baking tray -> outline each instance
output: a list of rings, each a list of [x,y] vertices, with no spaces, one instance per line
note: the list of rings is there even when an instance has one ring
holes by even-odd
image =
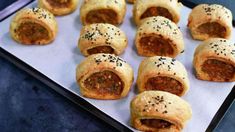
[[[24,49],[34,48],[39,46],[34,46],[30,47],[16,44],[9,38],[9,33],[5,32],[6,33],[0,33],[0,55],[16,65],[27,72],[35,77],[56,91],[72,101],[77,105],[78,105],[92,113],[94,115],[103,120],[118,130],[123,131],[132,131],[133,129],[129,127],[129,122],[121,123],[120,124],[120,120],[114,119],[114,115],[108,115],[106,111],[102,111],[94,106],[94,101],[92,105],[90,99],[83,98],[79,96],[79,91],[74,79],[71,79],[75,82],[72,85],[72,90],[65,87],[59,83],[60,81],[54,79],[54,75],[48,75],[45,69],[49,63],[47,64],[43,64],[41,68],[37,68],[38,63],[42,63],[44,61],[38,61],[30,64],[30,60],[38,58],[36,58],[29,55],[34,54],[35,54],[35,51],[29,52],[32,53],[28,55],[30,56],[26,56],[22,57],[21,51],[24,53]],[[65,25],[64,25],[59,22],[66,21],[71,21],[71,20],[75,21],[74,26],[78,26],[77,31],[73,33],[71,29],[63,30],[59,31],[69,31],[68,34],[76,34],[76,40],[69,39],[65,42],[61,41],[54,42],[54,44],[42,47],[38,47],[45,53],[52,52],[53,50],[54,55],[58,55],[61,51],[63,54],[64,47],[54,46],[59,44],[58,42],[65,44],[69,42],[68,47],[72,45],[73,47],[70,55],[81,56],[76,47],[79,34],[77,34],[78,30],[80,30],[81,26],[79,19],[78,10],[69,16],[61,17],[57,17],[59,24],[59,29],[63,29]],[[217,125],[231,104],[235,97],[235,88],[232,89],[233,85],[232,83],[231,87],[227,88],[225,95],[223,95],[221,103],[217,107],[217,108],[209,122],[206,128],[202,130],[212,131]],[[125,22],[129,24],[130,27],[134,28],[134,26],[131,22],[131,14],[128,14],[131,11],[130,6],[132,5],[128,5],[128,10],[126,18]],[[65,69],[60,70],[66,70],[71,73],[75,76],[75,69],[67,67],[67,62],[63,63]],[[0,27],[8,28],[9,24],[10,18],[9,18],[0,23]],[[138,57],[135,51],[132,41],[129,40],[129,50],[137,57]],[[128,97],[123,100],[131,99],[135,92],[132,87],[132,92]],[[117,102],[107,101],[102,101],[106,106],[111,103],[118,104]],[[29,7],[35,7],[37,3],[33,2],[35,3],[30,3]],[[127,50],[122,57],[126,58],[129,52]],[[70,38],[74,38],[74,35],[68,35],[64,37]],[[184,8],[184,12],[188,12],[191,10],[185,7]],[[78,63],[82,60],[78,59],[75,59],[76,63]],[[184,60],[184,56],[178,59],[180,60]],[[45,54],[41,56],[48,58]],[[58,37],[64,32],[59,33]],[[185,25],[186,21],[181,25]],[[190,96],[190,92],[186,96]],[[129,102],[125,103],[129,106]],[[122,112],[130,112],[125,110]],[[11,48],[9,50],[9,44]],[[66,59],[62,57],[61,59]],[[125,27],[121,27],[122,29]],[[141,57],[138,59],[142,59]],[[187,97],[185,97],[187,101]],[[129,30],[125,29],[127,31]],[[14,52],[17,51],[17,53]],[[136,73],[136,67],[135,70]],[[66,76],[67,75],[61,75]]]

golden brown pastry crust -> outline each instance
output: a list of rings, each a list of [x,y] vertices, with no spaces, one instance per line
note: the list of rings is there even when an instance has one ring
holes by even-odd
[[[229,64],[233,66],[233,71],[235,71],[235,44],[230,41],[225,39],[219,38],[212,38],[205,41],[198,46],[195,51],[194,56],[193,64],[196,71],[196,76],[198,79],[212,81],[226,82],[227,81],[235,81],[235,74],[230,78],[225,80],[221,78],[211,77],[206,73],[202,70],[204,62],[205,62],[209,59],[213,59],[221,61],[227,64]],[[223,69],[225,68],[224,66]]]
[[[76,10],[78,4],[78,0],[69,0],[70,3],[66,6],[68,7],[57,7],[49,3],[48,0],[38,0],[38,5],[41,9],[42,8],[46,9],[55,15],[64,15],[69,14]],[[65,1],[67,0],[62,0]]]
[[[57,23],[53,15],[49,12],[48,11],[41,8],[35,8],[29,9],[31,8],[25,8],[27,9],[23,9],[16,13],[16,14],[13,18],[10,25],[10,33],[12,38],[19,43],[31,45],[32,44],[37,44],[42,45],[51,43],[55,38],[56,37],[58,28]],[[20,39],[18,31],[19,30],[18,28],[23,24],[28,22],[37,24],[45,28],[48,32],[48,39],[38,40],[34,42],[30,42],[23,40]]]
[[[212,37],[211,35],[199,32],[198,29],[199,26],[206,23],[217,23],[219,24],[226,29],[224,37],[220,37],[228,39],[231,37],[232,25],[232,15],[231,11],[223,6],[215,4],[210,5],[206,4],[200,4],[193,9],[189,16],[188,21],[188,28],[190,29],[192,37],[195,39],[201,40],[205,40]]]
[[[145,59],[141,62],[139,67],[137,81],[137,85],[140,93],[141,92],[146,91],[146,84],[149,79],[155,77],[168,77],[174,79],[179,82],[180,82],[182,86],[182,90],[179,94],[179,96],[182,96],[188,91],[189,87],[189,81],[188,77],[187,72],[183,64],[176,60],[172,58],[166,57],[156,56],[154,57],[150,57]]]
[[[127,46],[127,38],[124,32],[120,29],[110,24],[106,24],[100,23],[98,24],[93,24],[87,25],[83,27],[80,33],[80,37],[79,41],[78,46],[81,52],[84,56],[86,56],[90,55],[88,51],[90,49],[101,46],[107,46],[112,48],[114,53],[114,54],[119,55],[124,51]]]
[[[147,9],[151,8],[152,7],[161,7],[167,9],[168,11],[171,15],[173,19],[172,21],[176,23],[178,23],[180,19],[180,10],[182,6],[182,4],[176,0],[145,0],[136,0],[135,4],[134,2],[133,13],[133,17],[136,24],[136,25],[140,25],[142,19],[141,18],[141,17]]]
[[[109,9],[116,13],[117,15],[117,17],[115,18],[112,19],[117,21],[115,23],[111,23],[109,24],[118,25],[122,23],[125,16],[126,10],[126,4],[125,0],[104,0],[100,1],[94,0],[85,0],[82,5],[80,9],[80,19],[83,25],[91,24],[93,23],[88,22],[86,19],[87,16],[90,11],[104,10]],[[106,22],[98,22],[101,23],[108,23]]]
[[[159,16],[155,17],[152,17],[146,18],[138,28],[136,35],[135,42],[138,54],[142,56],[156,56],[156,55],[160,56],[164,56],[175,57],[179,54],[184,52],[184,45],[183,36],[180,30],[176,24],[172,22],[169,19]],[[153,53],[148,50],[144,50],[141,46],[140,40],[144,37],[148,37],[149,36],[158,37],[169,42],[172,49],[173,49],[173,53],[163,54],[159,54]],[[146,45],[148,44],[147,42]]]
[[[133,127],[139,130],[144,131],[165,132],[175,132],[180,131],[184,128],[186,121],[190,119],[192,115],[192,111],[190,105],[185,101],[179,97],[173,94],[167,92],[157,91],[146,91],[142,93],[141,93],[134,98],[131,102],[130,108],[131,110],[131,123]],[[160,119],[168,122],[172,124],[169,128],[165,128],[159,129],[148,127],[147,126],[142,124],[140,120],[142,119]]]
[[[102,99],[106,100],[107,99],[117,99],[125,97],[128,93],[131,87],[134,78],[133,71],[130,65],[125,62],[124,60],[117,56],[110,54],[106,54],[100,53],[102,54],[96,54],[88,56],[88,57],[77,66],[76,75],[76,79],[78,84],[80,88],[80,91],[82,95],[89,98]],[[119,76],[119,77],[122,81],[124,85],[123,90],[120,95],[116,96],[117,95],[107,94],[98,94],[95,92],[86,88],[84,85],[84,80],[85,80],[90,76],[95,73],[107,70],[110,71],[112,72]]]

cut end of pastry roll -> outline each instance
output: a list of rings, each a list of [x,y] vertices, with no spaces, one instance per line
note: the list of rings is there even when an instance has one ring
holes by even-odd
[[[188,21],[188,26],[191,32],[193,38],[196,39],[201,40],[205,40],[209,38],[224,38],[228,39],[231,37],[232,25],[232,14],[230,10],[221,5],[217,5],[215,4],[211,5],[205,4],[201,4],[194,8],[190,14]]]
[[[90,0],[88,1],[84,1],[83,5],[81,6],[80,13],[81,11],[80,17],[83,24],[84,25],[92,24],[97,23],[109,23],[114,25],[118,25],[122,23],[126,12],[126,4],[125,0],[104,0],[100,1],[94,0]]]
[[[136,2],[136,0],[127,0],[127,2],[132,4]]]
[[[149,1],[143,0],[136,0],[135,4],[134,5],[133,14],[135,22],[138,25],[140,25],[142,20],[143,20],[146,18],[156,16],[161,16],[167,18],[176,23],[178,23],[180,19],[180,9],[182,5],[182,4],[177,1],[179,0],[168,0],[164,1],[158,0],[153,0]]]
[[[146,91],[142,93],[141,93],[134,98],[131,102],[131,123],[133,127],[139,130],[144,131],[172,131],[176,132],[180,131],[184,128],[186,121],[187,121],[191,118],[192,112],[190,105],[185,101],[179,97],[170,93],[166,92],[158,91]]]
[[[196,76],[198,79],[210,81],[227,82],[234,82],[235,80],[235,45],[230,41],[225,39],[217,38],[213,38],[203,42],[203,43],[198,46],[195,52],[194,57],[194,67],[196,71]]]
[[[35,44],[42,45],[51,43],[55,38],[57,33],[57,23],[53,15],[49,12],[48,11],[41,8],[35,8],[29,9],[31,8],[25,8],[27,9],[23,9],[17,13],[11,21],[10,30],[11,37],[16,41],[20,43],[30,45]]]
[[[69,14],[76,10],[78,4],[78,0],[38,0],[38,5],[41,9],[42,8],[46,9],[55,15],[64,15]]]
[[[124,32],[122,31],[118,28],[110,24],[106,24],[100,23],[98,24],[93,24],[87,25],[83,27],[80,33],[80,37],[79,39],[78,46],[81,52],[84,56],[88,56],[93,54],[102,53],[107,53],[112,54],[119,55],[124,52],[124,51],[127,46],[127,38]]]
[[[133,82],[134,74],[132,69],[129,64],[127,64],[124,60],[117,56],[110,54],[95,54],[88,57],[82,62],[77,66],[76,77],[78,85],[79,85],[81,94],[86,97],[90,98],[107,100],[108,99],[117,99],[125,97],[128,93],[130,89]]]
[[[137,50],[138,54],[142,56],[164,56],[175,57],[179,54],[184,51],[184,46],[183,37],[181,32],[176,24],[172,22],[169,19],[159,16],[155,17],[152,17],[146,18],[138,28],[136,35],[135,43]]]
[[[140,92],[152,90],[166,91],[179,96],[182,96],[188,91],[189,87],[189,81],[185,67],[178,61],[174,59],[168,57],[154,56],[156,57],[151,57],[144,59],[141,63],[139,67],[138,73],[137,84],[139,91]]]

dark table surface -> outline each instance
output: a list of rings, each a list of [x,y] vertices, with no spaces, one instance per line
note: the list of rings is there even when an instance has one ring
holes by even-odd
[[[80,108],[69,101],[62,96],[58,94],[49,87],[45,85],[33,77],[29,75],[25,72],[21,70],[6,60],[0,57],[0,131],[8,132],[23,131],[21,132],[33,131],[37,132],[38,131],[80,131],[97,131],[95,132],[102,131],[114,131],[114,129],[99,119]],[[219,125],[215,130],[217,132],[235,132],[235,104],[234,102],[225,116],[222,120]],[[6,0],[0,0],[0,6],[2,2]]]

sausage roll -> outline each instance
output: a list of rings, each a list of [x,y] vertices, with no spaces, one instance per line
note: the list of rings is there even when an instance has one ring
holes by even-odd
[[[127,0],[127,2],[132,4],[135,3],[136,0]]]
[[[127,38],[124,32],[122,31],[118,28],[110,24],[106,24],[100,23],[98,24],[93,24],[87,25],[83,27],[80,33],[80,37],[79,41],[78,46],[81,52],[84,56],[87,56],[92,54],[103,53],[107,53],[119,55],[122,53],[127,46]]]
[[[196,71],[196,76],[198,79],[211,81],[226,82],[231,82],[235,81],[235,44],[228,40],[219,38],[212,38],[205,41],[197,47],[194,56],[193,64]]]
[[[76,10],[78,2],[78,0],[38,0],[38,6],[42,8],[46,9],[55,15],[65,15],[71,13]]]
[[[133,13],[133,17],[136,24],[137,25],[139,25],[143,19],[154,16],[162,16],[167,18],[176,23],[178,23],[180,19],[180,11],[182,4],[176,0],[136,0],[135,4],[134,2]]]
[[[125,0],[85,0],[80,10],[80,17],[81,21],[83,24],[84,25],[96,23],[109,23],[114,25],[118,25],[122,23],[126,12],[126,4]]]
[[[183,52],[184,52],[184,45],[183,36],[177,25],[169,20],[169,19],[159,16],[155,17],[146,18],[143,22],[139,27],[136,34],[135,43],[137,50],[138,54],[142,56],[156,56],[156,55],[160,56],[164,56],[175,57],[179,54]]]
[[[232,15],[231,11],[223,6],[214,4],[212,5],[204,4],[202,4],[195,7],[190,14],[190,15],[188,19],[188,26],[191,32],[192,37],[195,39],[201,40],[205,40],[209,38],[216,38],[216,37],[228,39],[230,38],[232,29]]]
[[[157,90],[169,92],[176,95],[181,96],[185,94],[189,88],[189,80],[187,74],[187,72],[183,64],[182,64],[178,61],[172,58],[167,57],[155,56],[156,57],[152,57],[144,59],[141,63],[139,67],[138,73],[137,84],[140,93],[141,92],[151,90]]]
[[[10,27],[10,33],[12,38],[16,41],[20,43],[29,45],[33,44],[37,44],[42,45],[50,43],[54,40],[57,34],[57,23],[53,15],[49,12],[48,11],[41,8],[33,8],[31,9],[27,8],[18,12],[14,17],[11,22]]]
[[[146,91],[142,93],[141,93],[134,98],[131,102],[130,108],[131,112],[131,125],[135,128],[142,131],[164,132],[177,132],[181,131],[184,127],[187,121],[191,118],[192,114],[192,111],[190,105],[185,101],[179,97],[173,94],[167,92],[159,91]]]
[[[88,56],[86,59],[77,66],[76,76],[77,82],[79,85],[81,94],[86,97],[90,98],[101,99],[118,99],[126,96],[128,93],[130,89],[133,82],[134,74],[132,69],[130,65],[125,62],[124,60],[119,57],[112,54],[107,54],[99,53],[101,54],[96,54]]]

